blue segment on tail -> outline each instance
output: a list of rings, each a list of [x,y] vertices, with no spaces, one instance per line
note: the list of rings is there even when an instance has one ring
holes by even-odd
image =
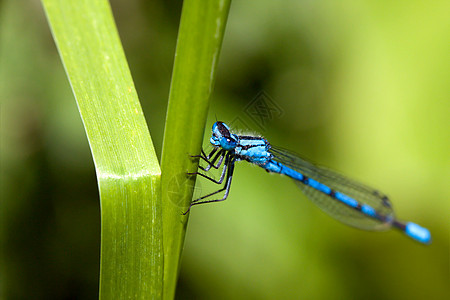
[[[220,184],[226,176],[224,188],[193,201],[190,207],[197,204],[222,201],[227,198],[236,161],[246,161],[259,166],[269,172],[286,175],[293,179],[306,196],[324,211],[343,223],[359,228],[369,230],[385,230],[392,226],[403,231],[410,237],[420,242],[427,244],[431,242],[431,236],[428,230],[414,223],[402,223],[395,218],[393,210],[387,196],[374,189],[347,178],[338,173],[322,167],[317,166],[288,151],[272,146],[266,139],[256,136],[247,136],[234,134],[226,124],[218,121],[213,124],[210,141],[214,148],[207,156],[204,152],[197,156],[209,163],[207,167],[199,167],[204,171],[208,171],[211,167],[218,168],[223,163],[223,169],[221,179],[217,181],[202,173],[194,173]],[[204,200],[224,190],[225,194],[221,199],[213,200]]]
[[[346,195],[339,192],[336,192],[335,194],[335,198],[338,200],[351,207],[355,207],[354,208],[358,206],[358,202],[350,197]]]
[[[363,206],[362,204],[361,210],[363,213],[367,215],[372,217],[376,217],[376,212],[374,208],[373,210],[373,208],[369,206],[364,204]]]
[[[404,231],[408,236],[420,242],[427,244],[431,243],[431,235],[429,231],[429,230],[414,223],[410,222],[408,223],[407,223]]]
[[[308,185],[313,188],[326,194],[330,194],[332,190],[327,186],[318,182],[313,179],[309,179],[307,182]]]

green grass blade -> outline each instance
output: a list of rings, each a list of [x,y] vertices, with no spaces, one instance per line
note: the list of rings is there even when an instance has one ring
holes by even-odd
[[[231,0],[219,1],[186,0],[183,5],[170,92],[162,156],[162,194],[163,204],[164,258],[165,262],[164,277],[164,299],[172,299],[174,295],[180,259],[185,233],[187,217],[182,215],[191,201],[195,179],[186,177],[187,170],[193,172],[197,170],[197,164],[189,158],[189,154],[195,154],[200,153],[209,100],[213,87],[215,74]]]
[[[150,298],[161,298],[163,266],[160,192],[160,170],[148,130],[123,51],[108,2],[104,0],[43,0],[44,7],[61,57],[72,87],[86,131],[95,164],[101,200],[101,249],[100,298],[107,299]]]

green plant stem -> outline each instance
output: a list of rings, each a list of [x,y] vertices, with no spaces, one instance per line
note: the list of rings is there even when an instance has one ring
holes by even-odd
[[[210,1],[194,0],[186,0],[183,5],[170,92],[162,155],[162,183],[164,250],[164,299],[172,299],[174,296],[181,254],[188,217],[181,214],[187,209],[192,198],[195,176],[188,177],[185,172],[193,172],[197,170],[198,163],[191,159],[188,155],[200,153],[203,134],[206,120],[209,101],[214,82],[215,74],[231,0],[214,0]]]
[[[163,266],[160,191],[160,169],[146,124],[113,19],[109,4],[106,0],[42,0],[51,29],[76,99],[92,152],[98,180],[101,204],[101,244],[100,299],[128,299],[161,298],[163,288],[162,284]]]

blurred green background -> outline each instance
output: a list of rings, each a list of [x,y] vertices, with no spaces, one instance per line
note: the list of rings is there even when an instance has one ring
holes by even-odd
[[[236,1],[232,3],[205,137],[216,118],[252,132],[259,132],[272,142],[382,190],[390,196],[400,219],[411,220],[429,228],[434,240],[430,246],[423,246],[394,231],[383,233],[364,232],[342,225],[324,214],[304,197],[292,181],[241,162],[237,167],[230,196],[226,202],[194,207],[189,222],[177,295],[181,299],[450,299],[449,257],[450,169],[450,71],[450,1],[273,1],[260,1]],[[1,106],[0,299],[94,299],[98,295],[100,212],[94,165],[77,107],[49,30],[40,1],[0,1],[0,96]],[[156,149],[160,155],[170,79],[181,7],[180,1],[115,1],[110,2]],[[261,91],[283,112],[266,119],[263,127],[245,110]],[[202,194],[215,187],[199,179],[196,194]]]

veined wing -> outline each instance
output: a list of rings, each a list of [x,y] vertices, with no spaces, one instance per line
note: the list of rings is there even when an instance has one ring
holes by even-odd
[[[317,166],[299,157],[295,154],[283,149],[272,146],[270,150],[274,160],[296,171],[329,187],[335,192],[339,192],[348,196],[355,200],[361,205],[367,205],[374,209],[379,218],[375,218],[338,200],[332,196],[324,193],[300,181],[294,181],[308,198],[324,211],[336,219],[348,225],[367,230],[384,230],[390,227],[395,218],[391,204],[387,196],[376,190],[350,179],[336,172],[323,167]]]

